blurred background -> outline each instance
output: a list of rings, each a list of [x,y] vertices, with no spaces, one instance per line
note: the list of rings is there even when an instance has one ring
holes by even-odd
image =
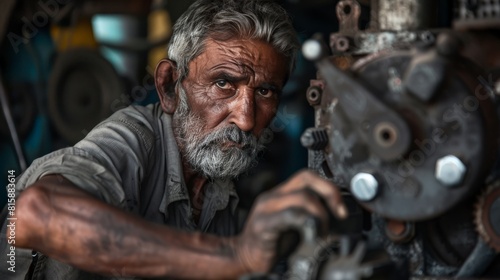
[[[81,139],[98,123],[114,112],[131,104],[144,105],[158,101],[153,78],[156,63],[167,55],[166,48],[170,39],[172,25],[194,0],[3,0],[0,12],[0,73],[2,113],[0,117],[0,169],[5,175],[0,178],[7,185],[7,170],[14,170],[17,176],[35,159],[57,149],[75,144]],[[305,61],[300,54],[296,69],[285,89],[277,115],[271,126],[273,140],[259,165],[238,181],[242,207],[249,207],[258,193],[277,184],[299,169],[307,166],[307,150],[300,145],[299,138],[304,129],[313,125],[313,110],[305,100],[305,92],[316,71],[312,63]],[[318,0],[289,0],[278,2],[289,11],[301,42],[320,32],[326,37],[339,29],[334,9],[338,1]],[[0,188],[0,207],[6,202],[6,189]],[[361,15],[368,23],[368,13],[366,8]],[[14,123],[9,128],[8,122]]]

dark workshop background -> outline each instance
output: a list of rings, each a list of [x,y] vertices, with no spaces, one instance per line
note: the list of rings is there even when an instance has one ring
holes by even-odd
[[[17,176],[35,159],[57,149],[71,145],[79,141],[98,123],[114,112],[131,104],[144,105],[158,101],[153,78],[156,63],[167,54],[166,47],[170,38],[172,24],[194,0],[2,0],[0,12],[0,82],[3,95],[0,119],[0,169],[5,175],[0,177],[0,182],[7,184],[7,170],[15,170]],[[300,145],[299,136],[308,127],[313,126],[313,111],[306,101],[305,94],[310,79],[314,78],[316,71],[312,63],[307,61],[299,54],[297,66],[285,89],[277,115],[271,125],[273,140],[258,166],[238,181],[242,207],[249,207],[257,194],[279,183],[296,171],[307,166],[307,150]],[[300,41],[304,41],[316,33],[321,33],[326,40],[329,34],[338,30],[335,8],[338,0],[276,0],[290,13]],[[362,5],[361,28],[369,23],[368,1],[360,1]],[[16,133],[9,129],[4,116],[7,112],[13,117]],[[6,189],[0,188],[0,207],[6,202]]]
[[[0,182],[7,184],[7,170],[14,170],[18,176],[25,167],[24,161],[28,166],[35,159],[57,149],[72,145],[81,139],[99,122],[114,112],[131,104],[144,105],[158,101],[153,78],[156,62],[167,55],[166,49],[171,32],[172,24],[193,1],[141,0],[80,0],[3,0],[0,12],[0,78],[2,91],[7,100],[2,102],[2,113],[0,117],[0,169],[6,176],[0,176]],[[257,193],[280,182],[297,170],[307,166],[307,150],[300,145],[299,138],[306,127],[313,126],[313,112],[306,102],[305,91],[316,71],[313,65],[299,56],[297,67],[286,88],[276,118],[271,125],[273,140],[258,166],[247,175],[241,177],[238,184],[242,206],[249,207]],[[320,31],[325,36],[337,30],[335,11],[336,1],[317,0],[311,1],[291,1],[279,1],[290,12],[301,42]],[[18,138],[14,137],[5,120],[6,111],[12,116]],[[0,188],[0,205],[4,206],[6,199],[6,189]]]

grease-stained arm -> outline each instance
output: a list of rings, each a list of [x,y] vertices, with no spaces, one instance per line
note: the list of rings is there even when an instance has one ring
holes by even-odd
[[[310,171],[305,170],[296,174],[278,187],[261,195],[252,209],[245,227],[240,235],[228,238],[217,237],[200,233],[184,232],[164,226],[153,224],[100,201],[76,187],[59,175],[45,176],[22,193],[18,199],[16,239],[16,246],[35,249],[53,258],[85,270],[102,274],[112,275],[148,277],[167,276],[178,278],[201,279],[234,279],[243,274],[250,272],[268,272],[276,260],[277,246],[281,233],[290,229],[300,228],[311,218],[315,218],[320,224],[321,232],[327,232],[331,214],[344,219],[348,214],[337,187]]]
[[[148,277],[169,276],[180,278],[229,279],[245,273],[245,269],[235,253],[233,238],[221,238],[205,234],[180,231],[169,227],[151,223],[99,200],[77,187],[60,175],[50,175],[41,178],[31,186],[21,193],[17,201],[17,215],[16,246],[37,250],[52,258],[84,270],[106,275],[112,275]]]

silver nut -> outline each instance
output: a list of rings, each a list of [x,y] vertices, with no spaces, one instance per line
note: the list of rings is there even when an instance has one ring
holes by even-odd
[[[364,201],[369,201],[375,198],[378,192],[379,184],[376,178],[371,174],[362,172],[357,174],[352,178],[350,183],[351,189],[352,194],[359,200]]]
[[[313,60],[313,61],[318,59],[321,58],[322,54],[322,48],[321,43],[317,40],[311,39],[306,41],[305,41],[303,45],[302,46],[302,52],[305,58],[309,60]]]
[[[436,165],[435,171],[435,175],[436,179],[444,185],[449,187],[454,186],[462,182],[463,179],[467,170],[464,164],[458,157],[451,155],[447,155],[437,160]]]

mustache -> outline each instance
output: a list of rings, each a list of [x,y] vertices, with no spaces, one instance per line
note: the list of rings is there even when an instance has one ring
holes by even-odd
[[[239,145],[244,150],[257,150],[260,145],[258,139],[251,132],[247,132],[243,131],[237,127],[237,125],[233,124],[228,126],[212,132],[206,135],[203,139],[198,145],[202,146],[210,146],[217,143],[222,143],[230,141]]]

